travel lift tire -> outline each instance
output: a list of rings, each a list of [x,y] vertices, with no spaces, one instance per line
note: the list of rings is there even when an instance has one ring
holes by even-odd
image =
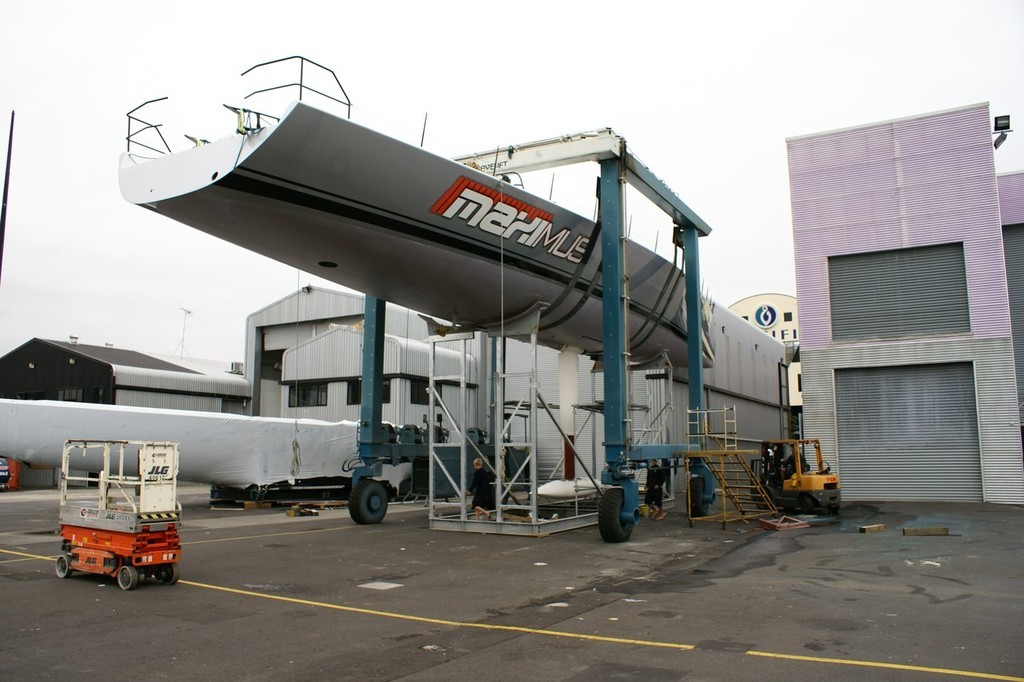
[[[705,483],[703,478],[695,476],[689,480],[688,496],[689,514],[689,526],[693,527],[696,518],[704,517],[708,515],[708,506],[704,499],[704,493]]]
[[[607,542],[625,542],[630,538],[634,524],[623,524],[620,514],[624,501],[624,494],[621,487],[610,487],[604,491],[598,505],[598,514],[599,528],[602,539]]]
[[[352,490],[349,497],[349,510],[351,518],[358,524],[376,524],[382,521],[387,511],[389,495],[383,483],[371,478],[362,478]]]

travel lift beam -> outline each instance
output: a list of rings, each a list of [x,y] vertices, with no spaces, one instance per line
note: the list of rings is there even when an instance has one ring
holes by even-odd
[[[685,303],[688,335],[689,410],[703,410],[704,395],[698,238],[710,234],[711,228],[627,149],[625,140],[608,128],[460,157],[454,160],[498,175],[511,172],[524,172],[590,161],[600,164],[600,202],[602,251],[603,349],[605,438],[605,467],[601,477],[602,484],[611,486],[602,497],[598,518],[601,535],[607,542],[627,541],[639,517],[639,485],[634,464],[673,456],[690,448],[689,444],[632,445],[630,437],[628,407],[629,352],[626,329],[629,304],[625,285],[625,185],[630,184],[671,218],[676,230],[675,243],[684,248]],[[357,522],[374,523],[383,519],[387,502],[387,490],[373,478],[386,455],[382,452],[381,407],[385,302],[367,295],[364,331],[362,399],[358,450],[364,465],[353,474],[350,514]]]

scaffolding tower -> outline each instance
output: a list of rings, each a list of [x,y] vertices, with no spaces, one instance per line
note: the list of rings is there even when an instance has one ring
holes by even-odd
[[[684,459],[685,463],[686,480],[691,481],[696,477],[694,470],[702,466],[710,470],[716,485],[712,504],[706,505],[694,499],[693,485],[688,490],[688,511],[691,528],[697,521],[718,521],[725,529],[728,523],[740,521],[746,523],[753,519],[777,516],[777,510],[768,491],[762,485],[750,465],[751,458],[761,456],[757,450],[738,450],[736,407],[732,406],[713,410],[688,410],[688,421],[692,443],[697,448],[687,452]]]

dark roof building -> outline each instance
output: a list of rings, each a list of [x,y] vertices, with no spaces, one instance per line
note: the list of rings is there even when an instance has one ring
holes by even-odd
[[[57,400],[103,404],[234,413],[243,413],[251,396],[249,382],[240,374],[240,370],[225,363],[198,362],[184,359],[167,359],[132,350],[34,338],[0,358],[0,398],[32,400]]]

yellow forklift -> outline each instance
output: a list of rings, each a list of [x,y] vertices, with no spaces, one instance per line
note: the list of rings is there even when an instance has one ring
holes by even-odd
[[[804,514],[826,512],[832,514],[838,513],[841,499],[839,479],[823,458],[819,439],[782,439],[761,442],[761,461],[754,462],[760,482],[769,493],[776,507],[782,509],[794,509]]]

